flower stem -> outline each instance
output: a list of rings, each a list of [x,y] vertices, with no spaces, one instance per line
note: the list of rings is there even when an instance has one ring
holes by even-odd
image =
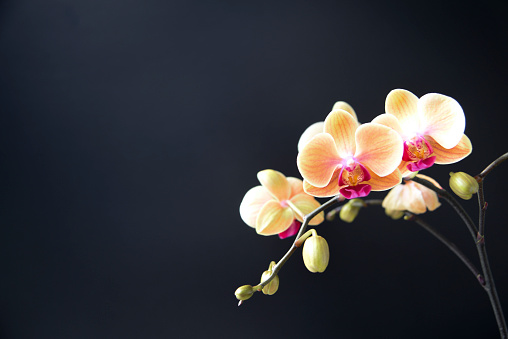
[[[259,291],[271,281],[277,274],[283,266],[289,259],[296,250],[297,248],[298,241],[306,229],[310,220],[322,211],[332,206],[337,203],[341,200],[341,196],[336,196],[325,203],[316,209],[303,217],[303,222],[297,235],[290,249],[286,253],[272,269],[272,274],[268,278],[258,285],[254,287]]]
[[[503,162],[508,159],[508,153],[506,153],[502,155],[494,161],[478,175],[476,177],[479,182],[480,182],[496,167]]]
[[[359,207],[365,207],[372,206],[381,205],[383,200],[381,199],[368,199],[366,200],[362,200],[360,204],[359,202]],[[331,210],[327,213],[326,218],[328,221],[332,221],[335,217],[335,215],[341,211],[344,206],[345,205],[341,205]]]
[[[418,216],[409,212],[405,212],[406,216],[408,216],[408,220],[413,221],[419,225],[431,234],[440,241],[452,251],[464,264],[472,273],[478,281],[485,290],[486,288],[485,280],[479,271],[476,267],[459,248],[445,237],[429,224],[422,219]]]
[[[499,298],[488,258],[484,236],[485,228],[485,220],[487,205],[484,195],[483,182],[487,174],[494,168],[508,158],[508,153],[507,153],[497,159],[478,175],[476,177],[479,187],[478,193],[479,213],[479,225],[478,240],[476,244],[479,254],[480,261],[486,280],[486,291],[489,297],[496,319],[501,338],[505,339],[508,338],[508,331],[501,304]]]
[[[443,189],[437,187],[429,181],[418,177],[413,178],[408,180],[416,182],[434,191],[441,197],[449,203],[459,215],[465,223],[475,242],[477,242],[478,230],[475,224],[472,219],[469,215],[453,196],[447,191]]]

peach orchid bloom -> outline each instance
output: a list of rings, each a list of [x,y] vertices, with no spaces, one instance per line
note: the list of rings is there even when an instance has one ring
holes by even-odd
[[[300,152],[308,141],[309,141],[316,135],[324,132],[324,122],[320,121],[313,124],[306,129],[303,133],[299,140],[298,145],[298,151]],[[332,108],[332,111],[336,110],[341,109],[347,112],[353,116],[356,121],[358,121],[357,116],[353,108],[347,103],[343,101],[337,101]]]
[[[304,179],[304,191],[314,196],[321,197],[327,197],[341,194],[348,199],[367,196],[371,190],[382,191],[393,187],[401,182],[401,175],[397,168],[403,153],[402,140],[398,133],[388,127],[379,124],[369,123],[358,126],[358,122],[346,111],[340,109],[330,112],[324,123],[324,133],[317,134],[304,146],[297,159],[298,168]]]
[[[452,98],[441,94],[430,93],[419,98],[409,91],[401,89],[395,89],[388,94],[385,104],[386,113],[375,118],[372,122],[382,124],[392,128],[400,134],[403,140],[404,153],[399,168],[403,176],[407,174],[431,167],[434,163],[439,164],[450,164],[460,161],[471,153],[472,147],[470,140],[464,133],[465,125],[465,118],[464,113],[459,103]]]
[[[257,233],[263,235],[273,235],[278,234],[281,239],[293,235],[297,233],[305,215],[310,213],[320,206],[319,202],[303,191],[303,184],[302,180],[291,177],[286,178],[283,174],[274,170],[269,169],[258,172],[257,177],[261,184],[260,186],[255,186],[246,193],[240,205],[240,215],[243,221],[249,226],[255,228]],[[308,223],[311,225],[318,225],[324,221],[324,212],[321,212]]]
[[[433,211],[441,205],[435,192],[428,188],[413,181],[406,181],[406,183],[395,186],[387,195],[382,202],[382,207],[388,210],[395,211],[408,211],[416,214],[420,214],[424,213],[428,210]],[[431,182],[438,187],[442,187],[433,179],[427,176],[418,174],[417,177],[427,180]]]

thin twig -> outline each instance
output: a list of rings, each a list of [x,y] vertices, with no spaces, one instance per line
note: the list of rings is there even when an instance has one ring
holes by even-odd
[[[362,200],[361,205],[361,207],[374,206],[381,205],[383,200],[381,199],[370,199],[366,200]],[[329,211],[326,216],[327,220],[328,220],[330,221],[334,219],[329,219],[328,215],[333,215],[335,218],[335,215],[341,211],[345,204],[340,206],[339,206]]]
[[[478,181],[482,181],[493,169],[503,162],[508,159],[508,153],[505,153],[494,161],[478,175],[476,177]]]
[[[441,197],[449,203],[459,215],[465,223],[475,242],[477,241],[478,230],[475,224],[470,216],[451,194],[445,190],[437,187],[429,181],[418,177],[414,177],[413,179],[404,179],[408,181],[413,181],[418,183],[434,191]]]
[[[483,187],[485,176],[494,168],[508,158],[508,153],[507,153],[497,159],[476,177],[479,185],[478,195],[479,211],[479,227],[478,240],[476,244],[479,254],[480,261],[486,281],[486,291],[489,297],[495,316],[501,338],[505,339],[508,338],[508,331],[502,308],[496,288],[487,253],[485,239],[485,221],[487,205],[485,200]]]
[[[296,251],[297,247],[295,245],[297,241],[302,235],[305,231],[310,221],[314,217],[321,212],[339,202],[340,196],[336,196],[325,203],[315,210],[308,214],[304,216],[303,222],[297,235],[290,249],[286,253],[272,269],[272,274],[265,280],[259,284],[254,287],[259,291],[265,286],[273,279],[295,251]]]

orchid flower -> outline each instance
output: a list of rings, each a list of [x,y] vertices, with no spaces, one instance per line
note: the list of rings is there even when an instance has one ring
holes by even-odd
[[[398,185],[391,189],[382,202],[382,207],[391,211],[408,211],[416,214],[420,214],[424,213],[428,210],[433,211],[441,205],[439,202],[437,194],[430,189],[413,181],[408,181],[404,184]],[[424,175],[418,174],[417,177],[430,181],[437,187],[442,188],[434,179]]]
[[[300,152],[308,141],[309,141],[316,135],[324,132],[324,122],[320,121],[313,124],[306,129],[303,133],[299,140],[298,145],[298,151]],[[332,108],[332,111],[336,110],[341,109],[347,112],[358,122],[357,116],[353,108],[347,103],[343,101],[337,101]]]
[[[372,122],[382,124],[392,128],[402,136],[404,151],[399,168],[403,176],[430,167],[435,163],[440,164],[450,164],[461,160],[471,153],[472,147],[470,140],[464,133],[465,125],[465,116],[459,103],[452,98],[441,94],[432,93],[424,95],[419,99],[411,92],[401,89],[395,89],[388,94],[385,104],[386,113],[375,118]]]
[[[386,190],[401,182],[401,175],[397,168],[403,153],[402,140],[398,133],[388,127],[378,124],[369,123],[358,126],[358,122],[346,111],[339,109],[331,112],[324,121],[324,133],[319,133],[307,142],[299,154],[297,160],[298,168],[304,179],[304,191],[314,196],[321,197],[335,196],[340,193],[347,199],[367,196],[371,190],[378,191]]]
[[[302,180],[291,177],[286,178],[283,174],[274,170],[269,169],[258,172],[257,177],[261,184],[250,189],[245,195],[240,206],[240,215],[243,221],[249,226],[255,228],[257,233],[263,235],[273,235],[278,234],[281,239],[291,236],[297,233],[305,215],[313,211],[319,207],[320,203],[311,196],[307,194],[303,191],[303,184]],[[324,214],[322,211],[309,222],[310,225],[318,225],[324,221]]]

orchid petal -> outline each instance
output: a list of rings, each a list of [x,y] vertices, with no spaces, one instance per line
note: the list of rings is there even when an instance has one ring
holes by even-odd
[[[395,170],[387,176],[381,177],[376,174],[372,171],[370,171],[371,175],[371,179],[361,183],[369,184],[372,191],[382,191],[387,190],[401,183],[402,179],[401,174],[399,170]]]
[[[429,211],[433,211],[438,208],[441,204],[438,199],[438,197],[436,193],[430,189],[424,186],[417,183],[415,183],[415,184],[421,192],[424,201]]]
[[[305,216],[321,206],[319,202],[312,197],[304,193],[293,196],[290,200]],[[313,218],[309,223],[311,225],[318,225],[324,221],[324,212],[321,212]],[[303,222],[303,220],[299,214],[295,212],[295,216],[299,221]]]
[[[407,90],[399,89],[395,89],[390,92],[387,97],[385,103],[385,109],[386,113],[394,115],[398,119],[403,131],[407,134],[413,134],[418,131],[419,123],[418,110],[417,105],[419,101],[417,96]]]
[[[338,195],[340,188],[338,184],[338,180],[341,168],[337,168],[334,172],[332,177],[329,183],[324,187],[316,187],[310,184],[305,179],[303,183],[304,190],[306,193],[316,197],[330,197]]]
[[[388,114],[381,114],[372,120],[372,123],[377,123],[391,128],[401,135],[403,138],[404,134],[404,133],[400,124],[398,120],[394,115]]]
[[[258,172],[257,177],[261,184],[277,199],[281,201],[289,199],[291,191],[291,187],[286,178],[283,174],[274,170],[269,169]]]
[[[257,186],[250,189],[245,195],[240,205],[240,215],[242,219],[248,226],[252,227],[256,227],[256,220],[260,210],[264,205],[267,201],[273,200],[273,198],[266,188],[262,186]]]
[[[256,222],[256,233],[263,235],[271,235],[278,234],[286,230],[290,226],[294,219],[294,214],[292,210],[288,207],[282,207],[280,203],[274,200],[270,200],[263,206],[259,212]]]
[[[303,181],[300,179],[292,177],[287,177],[288,183],[290,184],[291,188],[291,192],[290,197],[292,197],[298,194],[303,193],[304,193],[303,186]]]
[[[390,190],[383,200],[382,205],[383,208],[390,210],[402,211],[406,209],[405,208],[402,204],[403,203],[401,199],[403,189],[404,189],[405,185],[397,185]]]
[[[329,113],[324,123],[324,132],[330,134],[334,139],[338,153],[342,159],[348,156],[352,156],[355,152],[355,132],[358,126],[358,122],[346,111],[339,109]]]
[[[324,133],[320,133],[307,143],[303,149],[299,154],[297,158],[297,165],[302,177],[312,185],[318,187],[323,187],[328,184],[336,168],[340,163],[342,159],[340,158],[333,138],[330,134]]]
[[[416,177],[426,180],[430,182],[436,186],[437,187],[441,189],[442,189],[442,187],[437,181],[430,177],[422,174],[417,174]]]
[[[300,138],[298,142],[298,151],[301,152],[304,146],[316,135],[320,133],[323,133],[324,129],[324,123],[322,120],[321,122],[317,122],[309,126],[303,133]]]
[[[410,162],[406,161],[401,161],[401,162],[398,167],[398,169],[400,172],[402,177],[405,177],[410,175],[414,173],[408,169],[407,166]]]
[[[335,103],[332,109],[332,111],[337,110],[343,110],[347,112],[358,122],[358,119],[356,114],[352,106],[347,103],[343,101],[339,101]]]
[[[357,128],[355,137],[357,148],[355,157],[358,161],[371,169],[375,173],[380,176],[385,176],[391,173],[397,168],[401,161],[403,153],[403,143],[399,134],[391,128],[375,123],[366,123]]]
[[[439,144],[446,149],[450,149],[456,146],[461,139],[465,128],[465,117],[462,108],[458,102],[452,98],[441,94],[432,93],[422,96],[418,102],[419,117],[421,122],[420,131],[423,135],[429,135]]]
[[[411,182],[404,185],[399,185],[393,188],[387,195],[383,201],[382,206],[387,209],[404,211],[405,210],[418,214],[425,213],[426,211],[426,206],[421,191],[415,186],[413,182]]]
[[[433,153],[436,157],[435,164],[451,164],[459,161],[463,159],[469,155],[472,151],[472,146],[471,142],[467,136],[463,135],[461,139],[457,145],[451,149],[447,149],[443,147],[439,144],[430,136],[426,136],[426,138],[433,149]]]

